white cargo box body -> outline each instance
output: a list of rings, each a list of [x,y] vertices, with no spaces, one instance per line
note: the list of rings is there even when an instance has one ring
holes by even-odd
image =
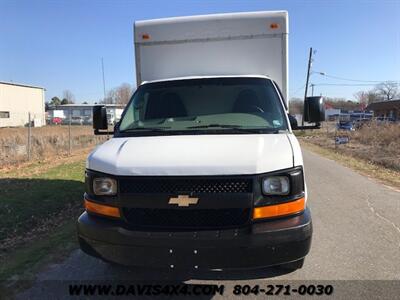
[[[266,12],[235,13],[171,18],[140,21],[135,22],[134,30],[135,34],[136,75],[138,86],[144,81],[148,81],[187,76],[242,75],[265,75],[276,81],[280,87],[287,101],[288,78],[288,16],[286,11],[270,11]]]

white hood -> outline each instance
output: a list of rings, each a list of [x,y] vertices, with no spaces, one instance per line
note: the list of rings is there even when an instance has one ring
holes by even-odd
[[[258,174],[293,167],[293,154],[291,144],[286,134],[258,134],[250,135],[245,134],[241,135],[193,135],[113,138],[96,148],[88,157],[87,168],[93,170],[110,174],[131,176],[174,175],[227,175]]]

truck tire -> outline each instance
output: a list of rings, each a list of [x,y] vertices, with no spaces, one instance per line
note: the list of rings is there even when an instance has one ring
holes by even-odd
[[[287,263],[277,266],[281,269],[286,270],[290,270],[295,271],[293,270],[301,269],[303,267],[305,258],[301,258],[303,259],[298,260],[288,263]]]

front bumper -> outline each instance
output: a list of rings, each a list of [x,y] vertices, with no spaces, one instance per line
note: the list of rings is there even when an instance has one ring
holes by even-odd
[[[308,208],[301,214],[296,216],[256,223],[246,228],[238,229],[199,231],[181,231],[177,232],[163,231],[133,231],[117,225],[115,221],[89,215],[85,212],[80,217],[77,223],[79,240],[81,249],[88,254],[110,262],[125,265],[138,266],[207,269],[225,269],[256,268],[286,263],[300,259],[306,256],[311,246],[312,225],[310,212]]]

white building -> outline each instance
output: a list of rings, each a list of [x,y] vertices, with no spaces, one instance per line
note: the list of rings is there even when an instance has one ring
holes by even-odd
[[[28,124],[29,114],[31,115],[31,120],[34,126],[41,126],[45,125],[45,89],[41,87],[5,82],[0,82],[0,127],[11,127],[24,126]]]
[[[53,118],[58,118],[62,119],[63,124],[69,124],[69,117],[71,114],[71,120],[73,124],[92,124],[92,112],[94,104],[64,104],[66,105],[50,106],[48,112],[48,116],[49,118],[48,123],[53,125]],[[109,124],[113,124],[119,120],[124,109],[125,105],[119,104],[106,104],[107,116]]]
[[[341,115],[341,109],[330,108],[326,108],[325,111],[325,120],[327,121],[331,121],[338,120],[340,115]]]

